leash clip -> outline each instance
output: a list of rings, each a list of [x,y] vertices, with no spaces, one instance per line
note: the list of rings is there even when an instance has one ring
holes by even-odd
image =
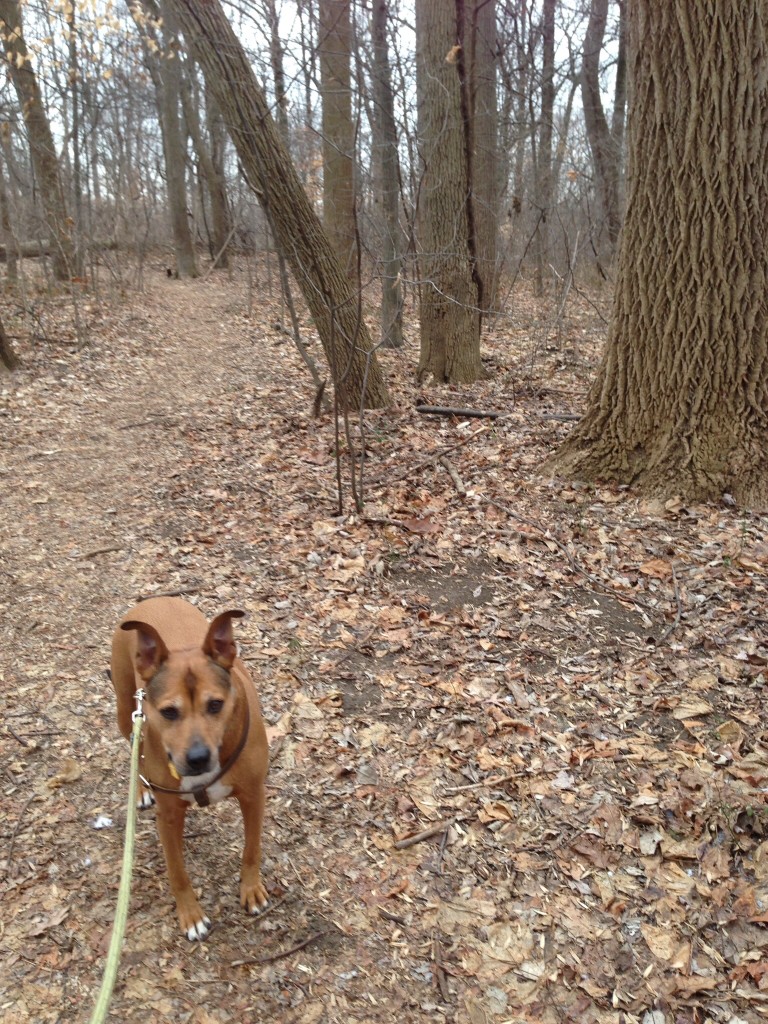
[[[132,714],[132,721],[135,722],[139,719],[145,720],[145,716],[143,712],[143,702],[146,696],[146,692],[142,689],[138,689],[134,696],[136,703],[136,709]]]

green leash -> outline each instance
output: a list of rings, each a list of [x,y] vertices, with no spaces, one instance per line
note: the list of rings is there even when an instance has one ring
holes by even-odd
[[[128,803],[121,876],[115,917],[102,985],[91,1019],[89,1024],[101,1024],[106,1018],[117,974],[129,907],[132,867],[136,833],[137,799],[141,734],[144,719],[142,705],[145,694],[143,690],[138,690],[135,696],[137,709],[132,716],[133,725],[131,737],[131,765],[130,770]]]

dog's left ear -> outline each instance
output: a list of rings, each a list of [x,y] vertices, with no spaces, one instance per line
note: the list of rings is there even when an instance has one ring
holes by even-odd
[[[236,656],[236,647],[233,634],[232,619],[244,617],[245,613],[241,610],[235,609],[220,613],[211,623],[203,646],[204,653],[220,666],[228,670],[231,668]]]

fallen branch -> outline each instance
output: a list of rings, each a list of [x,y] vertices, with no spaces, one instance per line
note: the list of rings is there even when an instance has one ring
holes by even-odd
[[[17,256],[24,258],[31,258],[51,254],[57,247],[55,242],[50,241],[36,242],[19,242],[15,247]],[[99,240],[89,243],[89,248],[96,250],[117,250],[118,244],[116,240]],[[0,262],[6,262],[8,255],[7,248],[0,244]]]
[[[415,408],[417,412],[421,414],[479,418],[488,418],[497,419],[509,414],[499,411],[471,409],[472,408],[460,408],[436,406],[417,405]]]

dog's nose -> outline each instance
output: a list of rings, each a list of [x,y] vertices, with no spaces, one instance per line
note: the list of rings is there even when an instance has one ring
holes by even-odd
[[[187,752],[186,759],[189,770],[191,775],[202,774],[208,770],[210,763],[210,750],[203,742],[198,740],[193,743]]]

